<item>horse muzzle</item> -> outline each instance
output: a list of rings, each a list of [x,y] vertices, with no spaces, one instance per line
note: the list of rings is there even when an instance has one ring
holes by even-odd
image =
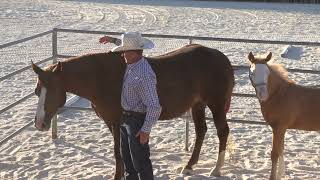
[[[256,88],[256,92],[257,96],[260,101],[266,101],[268,98],[268,93],[267,86],[263,86],[265,85],[261,86],[257,86]]]
[[[42,131],[48,131],[50,128],[50,123],[45,123],[45,121],[41,120],[43,121],[37,120],[36,116],[34,122],[34,123],[37,130]]]

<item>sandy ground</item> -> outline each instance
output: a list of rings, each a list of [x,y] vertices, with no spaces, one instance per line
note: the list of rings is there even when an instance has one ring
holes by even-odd
[[[273,40],[308,41],[320,42],[320,5],[314,5],[270,3],[246,3],[191,1],[145,1],[75,0],[63,1],[37,0],[2,0],[0,4],[0,45],[55,28],[61,28],[122,32],[127,31],[139,31],[143,33],[203,36]],[[67,111],[59,115],[59,138],[51,141],[50,132],[38,132],[34,127],[30,127],[14,138],[0,147],[0,179],[112,179],[114,171],[113,142],[109,130],[93,112],[77,111]],[[270,157],[272,136],[269,126],[229,123],[233,140],[228,151],[222,177],[217,178],[207,176],[217,160],[218,140],[213,122],[208,121],[208,130],[200,156],[199,162],[194,168],[194,175],[189,176],[181,175],[180,171],[192,153],[184,151],[185,118],[176,119],[160,122],[153,128],[151,142],[151,156],[154,166],[155,179],[253,179],[265,179],[269,177],[271,162]],[[226,54],[234,65],[245,65],[248,52],[260,53],[273,52],[275,60],[289,68],[320,70],[320,47],[296,46],[286,59],[279,57],[284,45],[257,44],[224,42],[194,41],[207,46],[217,48]],[[320,139],[319,132],[310,132],[290,130],[286,133],[285,146],[285,179],[320,179]],[[31,60],[37,62],[51,56],[51,34],[43,37],[0,50],[0,78],[30,64]],[[112,45],[100,45],[98,41],[99,35],[58,33],[58,54],[78,55],[90,52],[102,52],[110,49]],[[0,109],[32,92],[35,84],[36,76],[29,70],[0,82]],[[0,139],[2,139],[34,118],[37,101],[35,96],[0,115]],[[229,118],[248,120],[262,120],[257,98],[233,98]],[[157,48],[145,54],[155,55],[170,51],[188,43],[187,40],[153,38]],[[236,71],[236,86],[233,92],[244,93],[254,93],[248,78],[247,71]],[[296,73],[290,73],[290,77],[300,85],[314,86],[319,85],[319,75]],[[189,150],[193,148],[194,132],[191,122]],[[81,106],[89,106],[88,101],[80,100],[75,104]]]

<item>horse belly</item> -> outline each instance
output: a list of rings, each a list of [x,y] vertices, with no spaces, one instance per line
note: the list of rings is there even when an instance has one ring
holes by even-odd
[[[160,121],[161,120],[176,118],[182,115],[188,111],[194,104],[200,101],[200,99],[199,95],[195,95],[190,93],[190,95],[188,95],[189,93],[182,92],[178,93],[173,93],[173,91],[167,93],[163,96],[159,96],[160,101],[162,108],[162,112],[160,117]]]
[[[320,124],[318,121],[317,123],[313,122],[303,121],[298,121],[300,122],[295,122],[293,125],[288,128],[289,129],[305,130],[308,131],[319,131],[320,129]]]
[[[310,114],[304,114],[304,116],[301,116],[295,119],[295,121],[287,128],[292,129],[294,129],[310,131],[319,131],[320,129],[320,118],[319,116],[315,116]]]

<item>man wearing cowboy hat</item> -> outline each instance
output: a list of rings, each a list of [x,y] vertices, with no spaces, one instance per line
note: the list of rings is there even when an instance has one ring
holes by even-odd
[[[121,155],[123,159],[125,168],[125,180],[153,180],[153,173],[152,164],[150,158],[149,137],[152,127],[160,117],[161,109],[157,93],[156,85],[157,83],[156,76],[148,62],[143,56],[143,49],[150,49],[154,47],[152,41],[142,37],[140,33],[136,32],[129,32],[121,35],[121,44],[119,43],[119,39],[109,37],[110,39],[104,38],[108,36],[99,39],[101,43],[111,42],[119,45],[111,50],[114,52],[121,52],[127,64],[126,71],[124,77],[121,98],[121,104],[123,109],[122,122],[120,129],[121,137]]]

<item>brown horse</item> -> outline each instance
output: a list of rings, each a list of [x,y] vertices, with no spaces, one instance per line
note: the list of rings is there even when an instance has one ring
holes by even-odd
[[[265,120],[272,128],[273,132],[273,140],[271,156],[272,164],[270,179],[280,179],[284,172],[284,162],[283,158],[284,140],[286,129],[297,129],[311,131],[320,131],[320,119],[319,121],[320,113],[319,109],[320,103],[320,89],[303,87],[295,84],[292,80],[288,79],[288,72],[279,64],[268,63],[272,56],[271,52],[266,58],[255,58],[253,54],[250,51],[248,58],[251,63],[250,68],[250,79],[253,86],[254,87],[261,106],[261,110]],[[278,162],[280,169],[277,175]]]
[[[234,75],[232,67],[227,57],[219,51],[198,45],[188,45],[175,51],[156,57],[147,58],[157,77],[157,89],[160,103],[162,107],[161,120],[178,117],[190,109],[192,109],[192,115],[195,126],[196,137],[194,150],[188,163],[185,167],[185,171],[192,170],[192,166],[197,163],[200,151],[207,128],[205,118],[205,107],[208,106],[212,112],[219,139],[219,154],[216,167],[211,174],[214,175],[220,175],[220,170],[224,162],[224,155],[229,129],[226,120],[226,113],[229,107],[232,92],[234,85]],[[38,81],[35,93],[39,96],[39,100],[35,123],[36,128],[40,130],[49,130],[51,119],[58,109],[63,106],[66,100],[66,92],[72,93],[90,100],[93,108],[98,116],[105,121],[113,135],[114,139],[114,150],[116,161],[116,168],[115,179],[120,179],[122,175],[123,169],[119,149],[119,132],[120,118],[122,114],[122,109],[120,103],[123,77],[126,67],[123,57],[117,53],[110,52],[104,53],[90,54],[69,59],[50,66],[43,70],[33,64],[33,69],[38,76]]]

